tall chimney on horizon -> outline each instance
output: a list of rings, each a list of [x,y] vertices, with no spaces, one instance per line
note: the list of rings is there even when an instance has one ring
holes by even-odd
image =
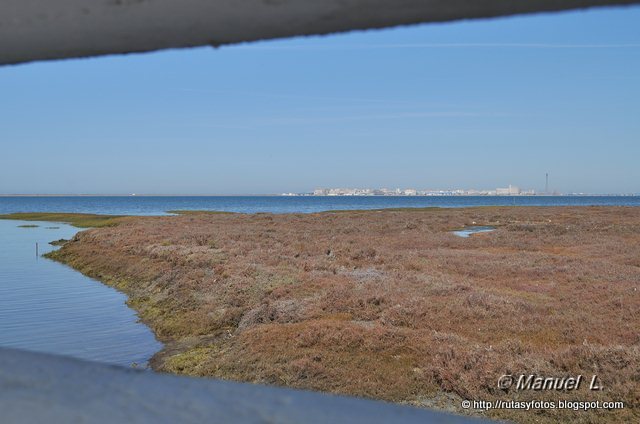
[[[550,174],[546,173],[546,177],[545,190],[545,194],[549,194],[549,187],[548,185],[549,175]]]

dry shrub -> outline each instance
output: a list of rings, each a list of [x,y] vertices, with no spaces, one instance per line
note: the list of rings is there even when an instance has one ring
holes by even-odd
[[[56,253],[55,257],[128,293],[132,305],[168,346],[154,360],[154,368],[167,371],[313,389],[415,404],[459,408],[459,399],[538,399],[625,400],[626,408],[620,411],[489,411],[488,416],[524,422],[574,422],[639,421],[640,365],[640,216],[635,208],[526,208],[520,207],[276,215],[204,214],[127,220],[118,226],[83,231]],[[534,373],[551,377],[597,373],[607,390],[601,392],[561,393],[515,393],[497,389],[497,378],[509,374]],[[472,223],[497,226],[496,231],[462,239],[451,234],[450,230]]]

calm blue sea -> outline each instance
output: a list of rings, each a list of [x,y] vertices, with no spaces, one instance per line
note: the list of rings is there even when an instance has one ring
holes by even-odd
[[[459,207],[513,205],[526,206],[584,206],[599,205],[640,206],[640,196],[487,196],[436,196],[432,197],[376,196],[369,197],[263,196],[179,196],[174,197],[164,196],[80,197],[24,197],[0,197],[0,214],[18,212],[65,212],[140,215],[159,215],[171,210],[209,210],[248,213],[264,212],[277,213],[309,213],[329,210],[374,209],[405,207]]]

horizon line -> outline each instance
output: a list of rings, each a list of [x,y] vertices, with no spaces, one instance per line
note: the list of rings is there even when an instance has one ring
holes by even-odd
[[[390,197],[532,197],[555,196],[592,196],[596,197],[613,196],[640,196],[640,192],[595,193],[583,192],[553,193],[537,192],[533,194],[501,195],[478,194],[474,195],[464,194],[412,195],[376,195],[372,194],[358,195],[314,195],[312,191],[307,192],[291,192],[252,194],[149,194],[127,193],[129,194],[81,193],[57,193],[53,194],[41,193],[20,193],[14,194],[4,193],[0,193],[0,198],[17,197],[297,197]]]

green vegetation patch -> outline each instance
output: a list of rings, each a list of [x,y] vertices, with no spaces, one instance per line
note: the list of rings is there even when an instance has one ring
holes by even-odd
[[[28,225],[18,225],[18,228],[37,228],[40,226],[38,225],[30,225],[26,224]]]
[[[168,210],[170,211],[166,211],[166,213],[179,215],[187,215],[208,214],[234,214],[234,212],[223,211],[203,210]]]
[[[218,351],[215,346],[198,346],[172,356],[168,358],[164,365],[164,369],[169,372],[195,376],[202,375],[202,371],[206,365]]]
[[[113,215],[85,214],[79,213],[14,213],[10,214],[0,214],[0,219],[5,219],[29,221],[37,221],[60,222],[67,223],[79,228],[102,227],[114,226],[119,224],[125,216]],[[37,227],[37,225],[27,226],[19,226],[22,227]]]
[[[58,239],[60,240],[55,240],[48,243],[51,245],[56,246],[60,246],[65,244],[70,240],[64,239]]]

